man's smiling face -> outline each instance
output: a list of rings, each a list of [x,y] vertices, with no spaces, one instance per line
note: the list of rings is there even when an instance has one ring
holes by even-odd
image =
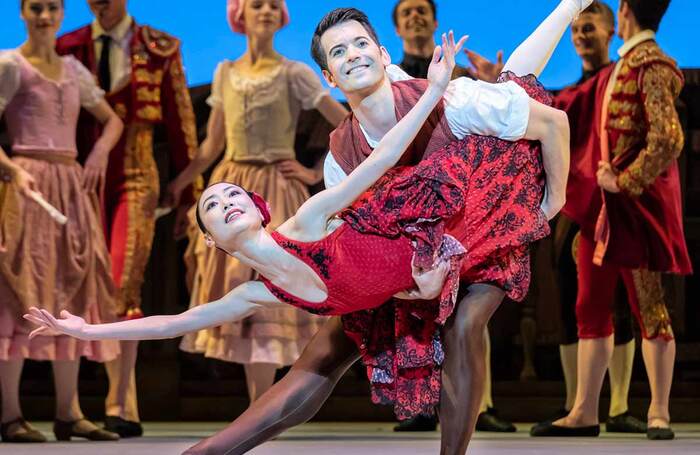
[[[337,25],[328,29],[321,37],[321,44],[324,50],[328,69],[323,71],[324,76],[329,85],[340,88],[346,96],[353,93],[372,92],[385,80],[385,67],[390,64],[390,59],[386,50],[375,42],[363,25],[356,21],[352,20]]]

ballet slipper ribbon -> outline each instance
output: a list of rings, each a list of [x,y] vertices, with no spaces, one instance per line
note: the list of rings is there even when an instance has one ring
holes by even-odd
[[[47,211],[51,218],[59,224],[64,226],[67,222],[67,217],[52,205],[43,198],[40,193],[33,191],[28,191],[28,197],[40,205],[43,209]]]

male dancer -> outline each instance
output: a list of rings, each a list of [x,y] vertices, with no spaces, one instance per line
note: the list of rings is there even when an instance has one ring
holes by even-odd
[[[683,145],[683,137],[674,102],[682,87],[683,79],[673,60],[664,54],[653,39],[670,0],[621,0],[618,12],[619,34],[625,42],[618,52],[621,58],[616,65],[607,67],[582,85],[576,95],[567,101],[571,107],[581,102],[579,124],[593,126],[591,134],[573,142],[570,192],[579,193],[567,202],[564,213],[580,225],[581,229],[577,254],[578,290],[576,309],[579,337],[578,356],[578,382],[575,402],[570,413],[558,421],[541,424],[532,429],[533,436],[597,436],[599,432],[598,417],[598,401],[604,375],[613,353],[612,304],[617,283],[621,277],[627,290],[630,306],[641,327],[643,355],[651,388],[652,399],[648,412],[648,439],[672,439],[674,434],[670,427],[669,400],[675,355],[675,342],[661,284],[661,272],[687,274],[691,269],[683,232],[680,188],[677,159]]]
[[[403,42],[403,60],[397,65],[411,76],[423,79],[427,77],[427,73],[436,43],[434,37],[438,26],[437,15],[437,7],[434,0],[398,0],[392,12],[392,18],[396,32]],[[452,75],[453,79],[458,77],[469,76],[466,68],[456,65]]]
[[[197,145],[194,116],[181,60],[179,42],[176,38],[145,25],[138,25],[127,12],[125,0],[87,0],[95,19],[93,23],[58,38],[57,49],[60,54],[72,54],[96,74],[102,88],[108,93],[107,100],[126,125],[120,141],[110,154],[105,187],[103,218],[112,261],[112,274],[118,289],[117,307],[121,318],[141,318],[141,289],[146,265],[151,252],[159,194],[159,177],[153,154],[153,136],[155,124],[165,124],[173,167],[178,172],[186,166]],[[133,341],[121,341],[121,357],[106,364],[110,386],[106,404],[106,428],[125,437],[140,436],[142,432],[138,411],[134,370],[138,344]],[[99,127],[94,121],[82,117],[79,129],[78,143],[81,150],[89,150]],[[183,220],[186,208],[195,198],[190,190],[184,198],[178,216]]]
[[[188,454],[220,453],[237,454],[244,453],[289,428],[306,421],[316,413],[343,374],[360,356],[357,345],[345,335],[340,318],[331,318],[312,340],[288,374],[264,394],[227,428],[188,450]],[[389,58],[364,14],[357,10],[351,8],[335,10],[324,17],[315,32],[312,46],[314,54],[330,84],[342,89],[360,123],[359,130],[366,131],[370,138],[380,138],[397,123],[397,108],[410,109],[411,101],[400,97],[395,100],[388,73],[402,70],[387,68]],[[476,283],[469,286],[468,293],[460,302],[452,320],[445,328],[446,349],[458,349],[464,356],[454,356],[454,364],[444,365],[445,377],[449,369],[454,380],[444,384],[439,411],[443,417],[442,434],[442,453],[464,453],[472,434],[483,394],[484,366],[484,329],[491,315],[504,296],[504,291],[488,284]],[[479,106],[497,113],[497,104],[506,113],[502,127],[480,130],[487,134],[497,134],[514,139],[514,117],[519,117],[513,103],[515,94],[508,94],[508,88],[485,84],[472,87],[445,102],[444,112],[452,108],[451,120],[438,111],[421,134],[422,151],[413,147],[413,155],[426,150],[425,146],[440,147],[440,141],[457,130],[474,120],[469,133],[478,129],[474,111],[470,103],[479,92],[495,89],[499,94],[490,100],[499,102]],[[557,178],[559,172],[567,173],[568,122],[561,112],[531,103],[528,128],[533,137],[539,137],[543,145],[543,155],[549,154],[548,181],[552,186],[543,205],[545,212],[552,216],[561,200],[560,192],[566,184]],[[582,4],[576,0],[565,0],[519,48],[509,62],[515,73],[539,73],[565,30],[573,19],[589,2]],[[343,178],[345,172],[332,157],[326,164],[326,182]],[[457,85],[482,84],[462,78]],[[335,142],[348,132],[346,122],[340,135],[335,135]],[[365,133],[357,141],[369,142]],[[447,89],[458,93],[460,87]],[[420,86],[419,81],[406,87]],[[456,131],[462,137],[467,131]],[[348,150],[332,150],[332,154]]]
[[[403,60],[399,65],[410,77],[425,79],[433,54],[436,45],[434,35],[438,25],[437,18],[437,8],[434,0],[399,0],[394,7],[392,17],[397,35],[402,39],[404,53]],[[516,431],[515,425],[501,418],[493,407],[493,399],[491,391],[490,344],[488,328],[484,335],[486,344],[485,373],[486,377],[483,398],[479,416],[476,425],[476,431],[511,432]],[[394,427],[394,431],[435,431],[437,427],[437,417],[433,415],[422,415],[406,420]],[[452,75],[453,79],[466,76],[471,77],[467,69],[456,65]]]

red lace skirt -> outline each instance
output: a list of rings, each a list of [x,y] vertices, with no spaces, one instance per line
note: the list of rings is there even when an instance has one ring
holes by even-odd
[[[481,136],[467,136],[426,157],[416,166],[394,168],[341,215],[357,231],[387,236],[406,235],[415,242],[417,265],[430,266],[439,253],[446,232],[458,240],[467,250],[457,271],[448,278],[448,288],[455,289],[458,280],[464,284],[487,283],[498,285],[514,300],[522,300],[527,292],[530,280],[529,244],[549,234],[549,226],[540,206],[544,189],[544,176],[539,143],[524,140],[512,142]],[[372,387],[372,398],[375,403],[393,404],[398,419],[410,418],[418,414],[432,414],[439,401],[441,382],[441,367],[444,357],[440,331],[455,306],[454,292],[443,293],[442,298],[435,302],[396,300],[373,312],[356,312],[343,317],[346,332],[360,347]],[[524,88],[530,97],[545,104],[551,104],[551,97],[534,76],[517,77],[511,73],[503,73],[499,81],[513,80]]]

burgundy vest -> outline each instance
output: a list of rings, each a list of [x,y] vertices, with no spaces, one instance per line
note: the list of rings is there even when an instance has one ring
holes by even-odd
[[[330,135],[330,150],[335,160],[347,175],[368,157],[372,150],[361,130],[359,122],[352,112],[338,126]],[[451,131],[444,114],[444,103],[442,99],[430,115],[412,143],[399,161],[398,165],[413,165],[429,154],[442,148],[457,139]],[[423,79],[413,79],[392,83],[397,122],[410,111],[427,88],[428,81]]]

